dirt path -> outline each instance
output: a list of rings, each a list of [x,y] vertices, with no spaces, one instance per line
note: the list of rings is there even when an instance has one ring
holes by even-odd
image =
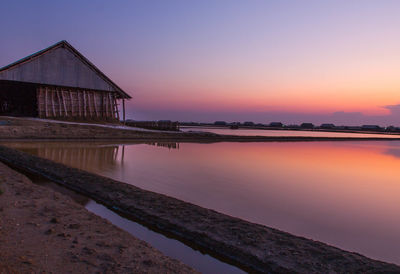
[[[66,196],[43,187],[33,184],[30,180],[1,163],[0,165],[0,273],[39,273],[43,271],[47,273],[185,273],[196,272],[180,262],[167,257],[146,243],[133,237],[128,233],[116,227],[107,221],[89,212]]]

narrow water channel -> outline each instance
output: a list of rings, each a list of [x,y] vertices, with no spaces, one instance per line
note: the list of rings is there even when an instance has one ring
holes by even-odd
[[[182,262],[203,273],[245,273],[244,271],[235,266],[231,265],[209,255],[194,249],[175,239],[166,236],[160,233],[154,231],[134,221],[119,215],[103,205],[87,197],[70,190],[48,180],[37,176],[25,173],[34,183],[54,190],[70,197],[76,202],[84,206],[89,211],[109,221],[116,226],[128,232],[135,237],[144,241],[145,241],[171,258],[179,260]]]

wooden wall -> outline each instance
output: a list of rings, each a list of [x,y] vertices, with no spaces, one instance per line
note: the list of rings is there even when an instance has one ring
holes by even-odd
[[[57,87],[49,87],[41,86],[37,88],[38,117],[43,118],[51,118],[74,119],[78,118],[78,120],[109,120],[119,119],[119,117],[116,94],[111,92],[96,91],[92,91],[77,89],[69,89]]]
[[[75,54],[67,47],[57,47],[29,61],[0,72],[0,80],[6,80],[35,83],[46,85],[76,87],[85,89],[111,91],[115,89],[109,82],[105,81],[103,77],[91,67],[86,64]]]

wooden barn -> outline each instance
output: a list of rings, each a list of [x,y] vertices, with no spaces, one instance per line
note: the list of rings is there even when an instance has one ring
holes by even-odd
[[[68,120],[84,121],[88,120],[111,121],[125,120],[125,100],[132,98],[118,86],[66,41],[61,41],[56,44],[4,67],[0,69],[0,115],[24,116]],[[119,117],[119,105],[122,105],[122,117]]]

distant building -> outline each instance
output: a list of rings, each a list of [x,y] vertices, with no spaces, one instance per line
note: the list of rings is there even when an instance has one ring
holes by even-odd
[[[400,130],[400,128],[399,127],[389,126],[386,128],[386,131],[391,132],[399,132]]]
[[[247,121],[242,124],[245,126],[254,126],[254,123],[250,121]]]
[[[284,125],[280,122],[272,122],[268,125],[271,127],[282,128],[283,126]]]
[[[364,125],[360,128],[363,130],[377,131],[381,131],[384,129],[380,127],[381,126],[375,125]]]
[[[344,129],[349,130],[360,130],[363,128],[359,126],[344,126]]]
[[[315,126],[311,123],[303,123],[299,126],[302,128],[309,129],[313,129],[314,127]]]
[[[335,125],[331,123],[323,123],[325,124],[321,124],[320,127],[322,129],[331,129],[335,128]]]
[[[180,126],[178,122],[173,122],[169,120],[149,121],[137,121],[129,119],[124,123],[128,126],[150,129],[163,130],[165,130],[178,131]]]
[[[228,124],[224,121],[216,121],[215,120],[214,125],[222,126],[226,126]]]

